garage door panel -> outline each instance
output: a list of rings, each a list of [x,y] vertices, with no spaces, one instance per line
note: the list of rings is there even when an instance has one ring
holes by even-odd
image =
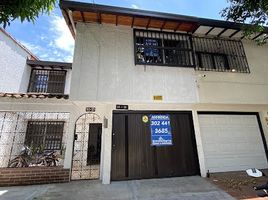
[[[212,172],[219,172],[230,171],[243,170],[254,167],[259,168],[267,168],[267,161],[256,115],[214,115],[205,114],[199,115],[199,119],[200,127],[205,159],[205,164],[206,168]]]

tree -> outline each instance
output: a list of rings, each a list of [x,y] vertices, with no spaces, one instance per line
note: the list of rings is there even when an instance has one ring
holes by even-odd
[[[10,25],[10,22],[16,19],[20,19],[22,23],[25,20],[34,22],[39,15],[45,13],[50,13],[53,9],[57,1],[58,0],[0,0],[0,24],[1,24],[5,27],[7,26],[5,25]]]
[[[243,30],[243,34],[247,37],[255,33],[260,33],[264,31],[266,25],[268,25],[268,0],[226,0],[230,3],[229,7],[227,7],[222,11],[222,15],[225,19],[244,24],[248,23],[252,26],[248,26],[246,25],[242,26]],[[257,42],[261,43],[265,41],[266,36],[262,38],[259,38]]]

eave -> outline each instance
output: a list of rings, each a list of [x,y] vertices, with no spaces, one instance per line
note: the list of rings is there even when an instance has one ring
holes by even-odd
[[[224,37],[242,39],[243,37],[242,31],[242,26],[249,26],[251,25],[237,23],[226,21],[202,18],[195,17],[175,14],[166,13],[151,11],[127,8],[118,7],[88,3],[77,2],[65,0],[61,0],[60,5],[63,15],[72,34],[75,38],[76,30],[76,22],[107,24],[121,25],[133,27],[138,27],[150,29],[150,28],[186,32],[194,34],[206,35],[218,37]],[[256,35],[252,35],[250,39],[257,39],[264,36],[267,37],[268,27],[265,27],[263,33]]]

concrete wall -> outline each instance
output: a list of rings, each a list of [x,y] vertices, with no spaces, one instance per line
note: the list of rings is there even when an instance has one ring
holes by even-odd
[[[0,92],[26,92],[28,87],[30,72],[31,71],[30,67],[26,65],[27,56],[28,57],[30,57],[30,55],[11,39],[0,31],[0,78],[1,76],[0,83]]]
[[[70,96],[72,100],[88,101],[129,102],[153,102],[153,95],[163,95],[163,102],[184,103],[193,103],[198,101],[195,79],[195,73],[193,69],[174,67],[150,66],[145,66],[139,65],[135,66],[134,61],[133,31],[130,27],[93,24],[77,24],[77,32],[73,65],[71,91]]]
[[[268,61],[268,45],[260,46],[252,42],[245,40],[243,43],[245,50],[246,55],[251,73],[247,74],[243,73],[212,72],[204,72],[196,71],[198,87],[198,91],[201,103],[227,103],[250,104],[268,104],[268,69],[267,65]],[[201,74],[206,74],[206,77],[197,76]]]

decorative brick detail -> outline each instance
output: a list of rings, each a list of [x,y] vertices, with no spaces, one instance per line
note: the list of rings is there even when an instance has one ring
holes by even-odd
[[[27,168],[0,168],[0,186],[7,186],[24,185],[43,184],[54,183],[58,183],[69,182],[70,180],[70,169],[64,169],[61,167],[29,167]]]

